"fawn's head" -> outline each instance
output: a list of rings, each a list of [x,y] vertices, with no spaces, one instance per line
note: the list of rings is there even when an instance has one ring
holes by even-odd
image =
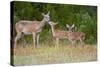
[[[66,24],[66,26],[68,29],[68,31],[72,31],[72,29],[76,26],[74,24],[70,26],[71,25]]]

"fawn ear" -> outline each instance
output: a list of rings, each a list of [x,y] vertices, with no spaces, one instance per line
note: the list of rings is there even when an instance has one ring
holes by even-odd
[[[50,12],[49,10],[47,14],[48,14],[49,16]]]
[[[55,23],[55,25],[59,24],[57,23],[59,22]]]
[[[72,28],[76,27],[75,26],[74,23],[71,27]]]
[[[44,12],[43,14],[42,12],[42,16],[45,16]]]
[[[67,23],[66,26],[68,29],[70,27]]]

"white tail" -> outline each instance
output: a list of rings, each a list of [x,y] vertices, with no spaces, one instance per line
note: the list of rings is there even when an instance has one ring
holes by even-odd
[[[68,39],[72,44],[73,46],[76,42],[77,41],[79,40],[82,45],[83,45],[84,42],[83,42],[85,38],[85,33],[81,32],[74,32],[71,30],[75,27],[74,23],[72,26],[69,26],[67,23],[66,26],[69,30]]]
[[[57,25],[57,23],[51,22],[49,22],[49,23],[51,27],[53,38],[57,39],[56,40],[56,45],[60,44],[59,43],[59,39],[67,39],[68,37],[68,32],[67,31],[55,30],[55,25]]]
[[[25,34],[32,34],[33,36],[33,40],[34,48],[36,43],[39,48],[39,35],[42,30],[42,29],[46,22],[47,24],[50,20],[50,17],[49,16],[50,12],[49,12],[46,14],[42,13],[43,17],[44,17],[42,21],[32,21],[22,20],[18,22],[17,22],[15,26],[17,34],[15,38],[15,42],[14,40],[15,46],[16,46],[18,40],[21,38],[23,32],[24,35]]]

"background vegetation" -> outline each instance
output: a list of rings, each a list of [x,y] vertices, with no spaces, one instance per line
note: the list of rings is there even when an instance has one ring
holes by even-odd
[[[13,2],[13,23],[12,21],[13,25],[13,36],[14,38],[16,34],[15,29],[15,23],[16,23],[20,20],[42,20],[43,17],[42,17],[41,13],[48,13],[46,12],[50,11],[50,15],[51,21],[58,22],[59,22],[57,26],[56,27],[57,29],[66,30],[67,30],[65,26],[66,24],[70,24],[70,25],[74,23],[76,26],[75,31],[80,31],[85,33],[86,34],[86,38],[85,42],[91,44],[96,43],[97,41],[97,7],[95,6],[88,6],[78,5],[74,5],[66,4],[68,5],[62,4],[56,4],[44,3],[46,4],[42,3],[38,3],[26,2]],[[52,36],[51,31],[49,25],[46,25],[43,30],[43,32],[41,32],[40,42],[48,42],[50,41],[52,37],[50,36]],[[28,36],[26,37],[27,41],[29,41],[33,38],[30,36]]]

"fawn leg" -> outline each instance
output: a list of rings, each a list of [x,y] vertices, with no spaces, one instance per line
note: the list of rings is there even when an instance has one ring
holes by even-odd
[[[36,37],[35,39],[36,35],[37,34],[33,33],[33,44],[35,49],[35,47],[36,39],[35,41]]]
[[[56,45],[58,48],[59,44],[59,38],[56,38]]]
[[[37,40],[37,47],[39,47],[39,38],[40,34],[37,34],[37,38],[36,36]]]

